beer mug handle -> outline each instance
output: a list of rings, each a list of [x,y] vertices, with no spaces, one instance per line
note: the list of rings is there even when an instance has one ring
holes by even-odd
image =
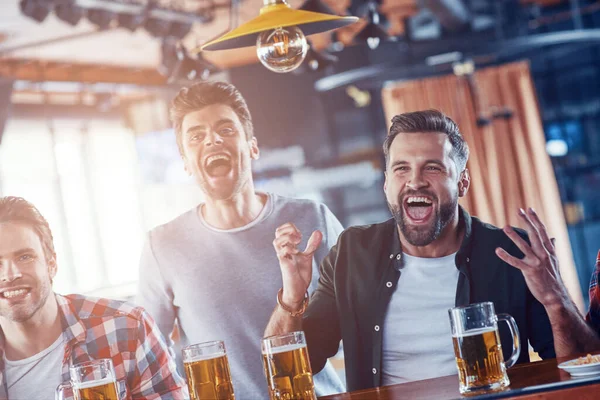
[[[73,397],[74,399],[72,386],[70,382],[66,382],[58,385],[55,391],[55,400],[62,400],[73,399]]]
[[[512,367],[516,362],[520,355],[521,347],[519,332],[518,327],[513,317],[507,314],[497,314],[498,320],[507,322],[513,339],[513,351],[511,357],[507,360],[505,360],[505,366],[508,368]]]

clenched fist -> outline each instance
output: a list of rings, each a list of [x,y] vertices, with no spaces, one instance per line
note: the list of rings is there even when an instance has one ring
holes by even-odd
[[[287,223],[277,228],[276,235],[273,245],[276,251],[281,270],[283,283],[283,291],[282,300],[286,306],[292,309],[299,309],[305,294],[311,282],[312,274],[312,266],[313,256],[320,244],[323,236],[320,231],[314,231],[311,235],[306,246],[305,250],[301,252],[297,247],[300,243],[302,239],[302,234],[293,223]]]

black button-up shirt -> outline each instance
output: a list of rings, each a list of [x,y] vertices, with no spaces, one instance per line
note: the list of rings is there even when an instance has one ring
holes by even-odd
[[[401,276],[402,264],[402,253],[396,222],[392,219],[382,223],[355,227],[345,230],[320,266],[320,277],[317,290],[313,294],[303,320],[313,372],[320,371],[328,358],[338,351],[339,341],[343,339],[347,387],[349,391],[381,386],[381,378],[383,329],[394,329],[384,325],[387,308]],[[520,258],[524,256],[501,229],[482,222],[460,208],[459,225],[464,231],[464,238],[456,257],[456,266],[460,272],[456,292],[455,305],[460,306],[487,301],[494,302],[496,313],[507,313],[513,316],[518,326],[522,347],[518,363],[529,362],[528,341],[543,359],[555,357],[551,326],[545,309],[531,294],[520,271],[500,260],[494,252],[497,247],[503,248],[511,254]],[[505,324],[500,324],[499,331],[505,359],[512,353],[512,338]],[[521,236],[527,239],[526,232],[517,230]],[[450,330],[447,339],[451,340]]]

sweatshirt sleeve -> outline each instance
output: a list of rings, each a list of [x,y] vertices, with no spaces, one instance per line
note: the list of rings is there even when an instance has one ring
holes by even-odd
[[[326,205],[322,204],[320,206],[324,226],[322,230],[323,236],[323,242],[315,254],[315,261],[317,266],[320,265],[327,255],[332,247],[337,243],[339,237],[343,230],[343,226],[337,218]]]
[[[161,271],[160,266],[153,250],[152,233],[149,233],[142,252],[139,270],[139,285],[136,299],[136,303],[143,307],[152,317],[158,326],[162,334],[168,342],[170,348],[172,348],[172,343],[170,336],[173,330],[176,314],[173,304],[173,293],[171,287],[165,280]]]

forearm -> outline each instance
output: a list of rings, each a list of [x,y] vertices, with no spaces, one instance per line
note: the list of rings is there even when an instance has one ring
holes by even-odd
[[[586,322],[572,301],[569,299],[559,305],[546,307],[552,328],[556,357],[570,356],[579,353],[596,351],[600,351],[600,338]]]
[[[264,335],[265,337],[293,332],[302,330],[302,316],[292,317],[289,312],[285,311],[277,305],[274,311],[265,330]]]

